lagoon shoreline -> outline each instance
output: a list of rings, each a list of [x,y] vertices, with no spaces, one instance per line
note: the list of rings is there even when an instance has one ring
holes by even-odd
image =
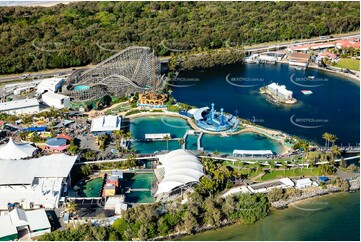
[[[197,229],[194,234],[189,234],[184,232],[180,232],[176,233],[166,236],[157,237],[152,239],[154,241],[177,240],[184,237],[199,234],[207,231],[220,229],[222,228],[232,226],[230,225],[243,224],[240,222],[228,222],[230,221],[224,222],[224,221],[219,224],[221,225],[213,226],[209,226]],[[294,206],[295,208],[302,209],[297,207],[297,204],[302,204],[309,202],[313,200],[316,200],[321,197],[325,197],[343,193],[346,194],[349,192],[344,192],[339,189],[333,189],[332,191],[330,190],[324,193],[319,193],[312,196],[302,197],[301,199],[294,201],[290,202],[286,205],[290,205],[289,206],[275,207],[271,206],[270,211],[266,217],[271,216],[273,216],[269,213],[273,210],[285,210],[289,208],[289,207],[290,206]],[[357,180],[358,187],[350,187],[350,192],[355,191],[359,191],[360,187],[359,178]],[[259,221],[265,218],[265,217],[264,217],[254,223],[261,222]]]
[[[289,153],[293,149],[285,145],[284,137],[280,138],[277,136],[283,136],[283,132],[261,126],[257,126],[248,124],[243,124],[244,128],[240,130],[231,133],[225,132],[216,132],[209,131],[202,129],[195,124],[191,118],[172,112],[167,111],[163,112],[143,112],[134,114],[127,116],[130,120],[143,117],[162,116],[167,116],[181,118],[187,121],[188,123],[194,130],[203,132],[204,133],[214,135],[222,135],[220,134],[225,133],[228,135],[236,135],[244,133],[254,133],[271,139],[279,143],[282,147],[282,151],[279,155],[284,155]],[[239,119],[243,120],[242,118]]]

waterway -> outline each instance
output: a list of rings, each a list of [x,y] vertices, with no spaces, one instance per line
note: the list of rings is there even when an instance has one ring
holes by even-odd
[[[277,154],[282,153],[282,145],[276,141],[260,135],[252,133],[244,133],[242,134],[234,135],[226,137],[222,137],[219,135],[215,135],[203,134],[201,141],[201,145],[205,151],[210,152],[218,151],[219,153],[231,154],[234,149],[255,150],[271,150]],[[133,138],[137,140],[144,140],[146,133],[169,133],[172,138],[182,138],[188,129],[191,129],[186,120],[177,117],[161,116],[156,116],[152,117],[144,117],[133,119],[130,124],[130,130],[133,134]],[[168,146],[166,141],[163,140],[159,141],[136,141],[131,143],[131,148],[135,148],[136,152],[143,153],[152,153],[163,150],[173,150],[181,148],[178,140],[174,140],[168,141]],[[186,149],[197,150],[197,141],[198,135],[189,135],[186,140]]]
[[[285,64],[268,65],[262,64],[237,64],[203,70],[197,70],[182,72],[179,77],[179,81],[172,83],[181,86],[172,88],[174,98],[178,101],[201,107],[208,106],[213,102],[218,110],[222,107],[228,112],[246,119],[260,125],[280,130],[290,134],[313,140],[321,144],[325,142],[322,138],[323,132],[330,132],[338,136],[337,143],[345,145],[359,143],[360,137],[360,87],[357,81],[344,79],[345,77],[314,69],[298,70]],[[267,101],[266,97],[258,93],[259,88],[272,82],[284,85],[293,92],[293,97],[297,99],[298,103],[294,105],[277,105]],[[304,95],[300,90],[311,90],[314,94]],[[314,79],[308,79],[307,76],[314,76]]]
[[[192,236],[183,237],[182,240],[205,241],[210,240],[214,241],[223,240],[301,240],[312,240],[333,241],[340,240],[344,241],[355,240],[359,241],[360,237],[360,192],[353,193],[342,193],[306,200],[296,204],[284,210],[273,210],[270,215],[252,225],[246,225],[238,224],[215,230],[203,232]]]

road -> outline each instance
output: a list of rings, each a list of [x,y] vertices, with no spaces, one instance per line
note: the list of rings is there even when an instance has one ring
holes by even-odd
[[[27,76],[27,79],[20,79],[20,77],[24,74],[17,74],[4,76],[0,77],[0,83],[12,81],[16,80],[17,81],[24,81],[36,79],[39,79],[39,77],[45,78],[46,77],[53,77],[56,75],[67,75],[71,74],[74,70],[74,69],[79,70],[85,70],[91,68],[88,66],[83,66],[85,67],[81,67],[62,69],[50,70],[42,71],[34,73],[28,73],[30,74],[28,78]]]
[[[269,44],[266,43],[253,46],[247,46],[243,49],[248,52],[254,52],[264,50],[283,48],[287,47],[291,45],[295,45],[297,42],[297,45],[310,44],[314,43],[327,42],[338,40],[342,38],[349,37],[359,37],[359,33],[349,33],[345,34],[338,35],[331,39],[323,40],[319,38],[306,39],[296,40],[289,41]],[[28,78],[32,79],[40,76],[44,77],[45,76],[63,75],[67,75],[72,73],[74,68],[66,68],[68,69],[47,70],[34,73],[30,73],[30,75]],[[23,74],[17,74],[4,76],[0,76],[0,83],[15,80],[21,80],[19,79]],[[171,58],[166,56],[167,57],[159,57],[160,62],[166,62]],[[81,67],[76,67],[77,70],[85,70],[90,68],[92,66],[85,66]]]
[[[360,37],[359,33],[347,33],[349,34],[344,34],[338,35],[333,38],[324,39],[316,38],[309,39],[295,40],[285,42],[281,42],[277,44],[262,45],[262,44],[252,47],[252,46],[243,48],[247,51],[266,50],[272,48],[278,48],[287,47],[292,45],[296,45],[312,44],[317,43],[330,42],[341,39],[341,38],[352,37]]]

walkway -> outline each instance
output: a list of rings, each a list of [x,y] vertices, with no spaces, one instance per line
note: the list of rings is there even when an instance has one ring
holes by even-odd
[[[105,160],[92,161],[82,162],[77,162],[73,165],[77,165],[92,164],[104,163],[113,162],[123,162],[129,160],[129,158],[119,158],[121,159]],[[143,160],[154,159],[158,159],[154,156],[150,156],[146,157],[136,157],[132,159],[139,160]]]

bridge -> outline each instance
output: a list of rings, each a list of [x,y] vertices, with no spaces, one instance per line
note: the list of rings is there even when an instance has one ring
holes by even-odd
[[[73,165],[77,165],[94,164],[106,163],[117,162],[124,162],[130,159],[130,158],[118,158],[120,159],[104,160],[91,161],[83,162],[77,162]],[[154,156],[148,156],[146,157],[135,157],[131,159],[139,160],[143,160],[156,159],[158,158]]]

